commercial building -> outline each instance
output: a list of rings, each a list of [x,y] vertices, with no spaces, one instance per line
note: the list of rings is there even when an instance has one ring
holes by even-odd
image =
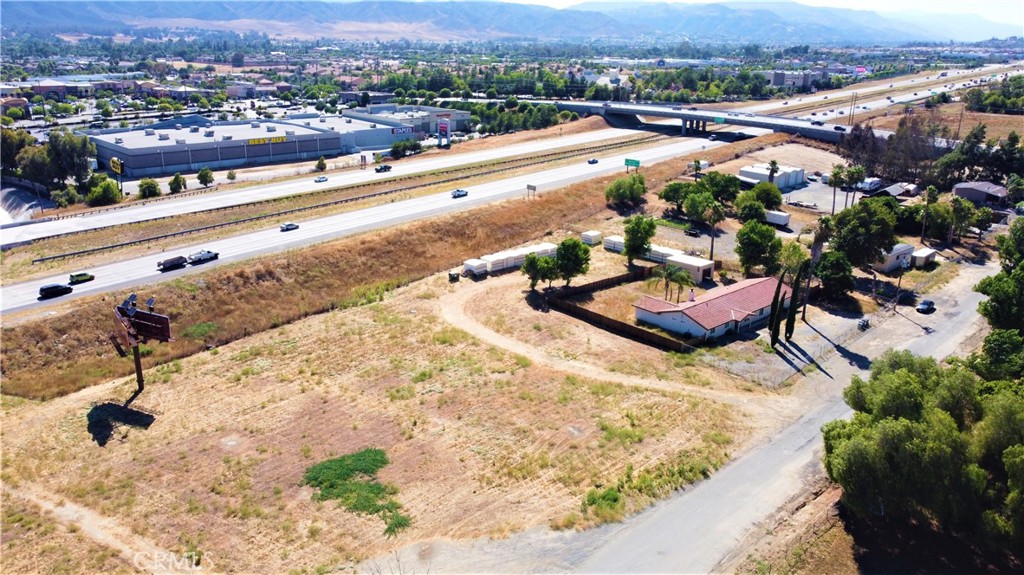
[[[345,116],[320,116],[316,114],[299,114],[280,120],[269,120],[214,122],[202,116],[193,115],[135,128],[91,130],[85,132],[96,146],[98,162],[101,168],[109,167],[111,157],[121,160],[122,176],[134,178],[172,174],[176,172],[195,172],[205,167],[212,169],[226,169],[271,163],[315,160],[319,158],[357,153],[365,149],[388,149],[395,141],[421,138],[426,135],[407,124],[345,112]]]

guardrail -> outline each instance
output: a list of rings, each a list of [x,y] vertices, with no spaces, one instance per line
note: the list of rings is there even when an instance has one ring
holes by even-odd
[[[457,176],[423,184],[419,184],[327,202],[216,224],[123,242],[33,259],[32,264],[85,255],[165,239],[187,235],[219,228],[236,225],[349,203],[410,191],[420,188],[463,180],[468,176]],[[646,141],[660,136],[651,136],[622,143],[610,144],[585,148],[572,153],[556,153],[544,154],[539,158],[549,158],[553,156],[573,157],[585,155],[604,149],[612,149]],[[298,197],[308,197],[312,195],[308,193],[230,206],[192,212],[196,214],[213,212],[252,206],[281,201]],[[489,175],[521,168],[544,162],[539,160],[473,174],[474,176]],[[376,184],[380,182],[371,182],[352,186],[348,189],[356,189]],[[83,230],[60,235],[72,235],[89,232],[93,230]],[[157,221],[178,216],[168,216],[149,220],[147,222]],[[398,181],[417,177],[412,175],[393,179]],[[314,192],[312,194],[332,193],[337,189]],[[28,245],[32,241],[16,245]],[[503,163],[514,163],[514,159]],[[5,249],[17,246],[9,245]]]

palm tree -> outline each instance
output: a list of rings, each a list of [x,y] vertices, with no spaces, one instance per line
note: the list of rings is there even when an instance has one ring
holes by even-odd
[[[698,179],[701,172],[702,167],[700,159],[695,159],[692,165],[694,173],[694,179]]]
[[[923,212],[921,238],[921,243],[924,244],[927,224],[927,219],[930,208],[931,205],[937,202],[938,198],[938,190],[933,186],[927,186],[925,193],[925,206]]]
[[[677,288],[676,295],[676,303],[679,303],[680,295],[681,292],[684,287],[693,287],[697,285],[689,271],[680,267],[672,266],[668,271],[667,281],[670,281],[675,284]]]
[[[853,201],[849,204],[852,205],[856,200],[856,186],[863,182],[866,176],[866,171],[864,167],[859,165],[855,165],[847,169],[845,177],[845,184],[849,187],[854,188],[854,194]],[[848,191],[844,200],[844,208],[847,207],[847,201],[849,198],[849,193]]]
[[[668,293],[670,281],[670,271],[668,267],[664,265],[652,268],[650,275],[646,282],[648,287],[649,287],[653,284],[656,289],[664,279],[665,287],[665,294],[664,298],[667,302],[669,295]]]
[[[813,235],[810,258],[811,262],[806,285],[805,298],[809,298],[810,290],[810,283],[813,276],[815,267],[819,260],[823,251],[823,246],[830,238],[834,230],[833,221],[830,216],[822,216],[818,221],[803,228],[801,234],[805,231]],[[806,303],[802,313],[802,319],[806,321]]]
[[[769,161],[768,166],[769,167],[768,174],[768,183],[773,183],[775,175],[780,171],[780,167],[777,161],[773,159]]]
[[[834,217],[835,212],[836,194],[836,188],[844,185],[845,179],[845,168],[841,165],[834,165],[829,178],[829,183],[833,189],[833,200],[831,213]]]
[[[726,217],[724,208],[720,202],[715,201],[706,208],[701,218],[711,226],[711,242],[709,259],[714,262],[714,244],[717,233],[717,224],[723,221]]]

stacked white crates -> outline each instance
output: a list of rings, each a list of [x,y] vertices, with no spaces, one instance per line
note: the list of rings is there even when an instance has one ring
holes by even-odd
[[[608,236],[603,239],[603,246],[605,250],[621,253],[624,249],[624,238],[621,236]]]
[[[481,259],[475,258],[470,258],[472,259],[465,260],[463,270],[464,274],[477,276],[487,273],[487,262]]]
[[[506,251],[503,251],[492,254],[485,255],[480,258],[487,263],[487,271],[490,273],[498,272],[510,267],[511,252]]]
[[[682,250],[660,246],[652,244],[646,259],[659,263],[664,263],[671,257],[684,254]]]
[[[581,236],[583,243],[587,245],[595,245],[601,242],[602,236],[601,232],[594,230],[584,232]]]

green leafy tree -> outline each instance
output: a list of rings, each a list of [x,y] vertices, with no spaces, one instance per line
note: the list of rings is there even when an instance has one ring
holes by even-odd
[[[0,165],[5,170],[14,170],[18,168],[17,158],[22,149],[36,145],[36,138],[31,135],[28,131],[24,130],[5,129],[0,131]]]
[[[700,181],[700,185],[704,187],[711,192],[717,202],[724,204],[729,204],[733,202],[739,194],[741,186],[740,181],[736,176],[715,171],[712,171],[705,174]]]
[[[637,205],[641,203],[647,191],[645,180],[643,175],[638,173],[634,173],[625,178],[618,178],[611,183],[605,191],[605,198],[610,204],[617,205]]]
[[[122,197],[121,193],[116,182],[109,179],[103,179],[96,187],[92,188],[86,199],[86,203],[93,207],[111,205],[121,202]]]
[[[765,207],[752,192],[752,189],[740,194],[736,200],[735,205],[738,219],[743,222],[753,221],[764,222],[766,218],[766,211]]]
[[[868,199],[842,211],[834,217],[834,232],[830,245],[832,250],[843,252],[851,265],[858,267],[884,260],[884,254],[889,252],[896,243],[895,228],[895,214],[886,207],[883,203]]]
[[[701,189],[697,184],[690,182],[671,182],[665,186],[658,196],[658,198],[674,205],[677,212],[682,212],[684,204],[687,198]]]
[[[780,252],[780,259],[781,269],[784,275],[788,275],[791,280],[795,281],[794,277],[798,271],[809,259],[806,249],[798,242],[794,240],[789,240],[784,243]]]
[[[628,265],[632,266],[635,259],[643,257],[650,251],[651,241],[658,229],[654,218],[642,215],[635,215],[625,220],[624,237],[624,254],[627,258]]]
[[[741,193],[740,196],[750,194],[763,205],[766,210],[778,210],[782,205],[782,194],[778,187],[772,183],[760,182],[746,192]]]
[[[18,153],[16,160],[20,173],[23,178],[49,188],[53,187],[55,178],[53,165],[48,147],[43,146],[26,146]]]
[[[1018,265],[1011,272],[1001,271],[995,275],[984,278],[975,286],[974,290],[987,296],[987,300],[980,301],[978,310],[994,329],[1012,329],[1020,331],[1024,330],[1024,266]]]
[[[51,131],[47,145],[53,167],[53,172],[58,182],[63,183],[70,177],[80,189],[84,189],[91,173],[90,164],[90,157],[96,156],[96,147],[87,136],[76,136],[65,128],[58,128]]]
[[[706,213],[710,206],[717,203],[709,192],[704,191],[688,195],[684,204],[684,211],[687,217],[693,220],[703,222]]]
[[[171,194],[175,194],[179,193],[187,188],[187,182],[185,178],[179,173],[175,173],[171,180],[168,183],[169,190]]]
[[[771,226],[755,221],[748,221],[736,234],[736,253],[739,258],[745,275],[749,275],[754,268],[759,266],[763,268],[765,275],[774,275],[780,267],[780,257],[782,246],[781,240],[775,236],[775,231]]]
[[[854,281],[851,265],[844,254],[838,251],[830,251],[822,254],[815,268],[815,273],[821,281],[822,296],[828,299],[833,299],[846,294],[854,288]]]
[[[551,282],[558,278],[558,272],[555,264],[555,260],[549,257],[542,257],[535,254],[528,254],[525,258],[521,269],[522,273],[528,277],[530,281],[530,289],[535,290],[538,282],[543,281]]]
[[[323,156],[320,156],[317,161],[314,169],[318,172],[322,172],[326,171],[327,167],[325,159]]]
[[[207,167],[203,167],[197,174],[197,179],[202,186],[207,187],[214,181],[214,177],[213,173],[211,169]]]
[[[159,184],[156,180],[149,178],[144,178],[139,182],[138,189],[140,198],[145,199],[161,196],[161,192]]]
[[[962,237],[974,220],[976,216],[974,207],[972,203],[964,198],[954,196],[951,200],[952,213],[953,219],[949,232],[947,243],[952,243],[954,238],[958,239]]]
[[[571,236],[562,241],[558,246],[556,254],[555,263],[559,278],[565,280],[565,285],[569,285],[570,281],[575,277],[586,274],[589,270],[590,260],[590,248],[579,239]]]
[[[236,172],[233,170],[229,170],[226,175],[227,179],[232,182],[236,180],[237,176]]]

